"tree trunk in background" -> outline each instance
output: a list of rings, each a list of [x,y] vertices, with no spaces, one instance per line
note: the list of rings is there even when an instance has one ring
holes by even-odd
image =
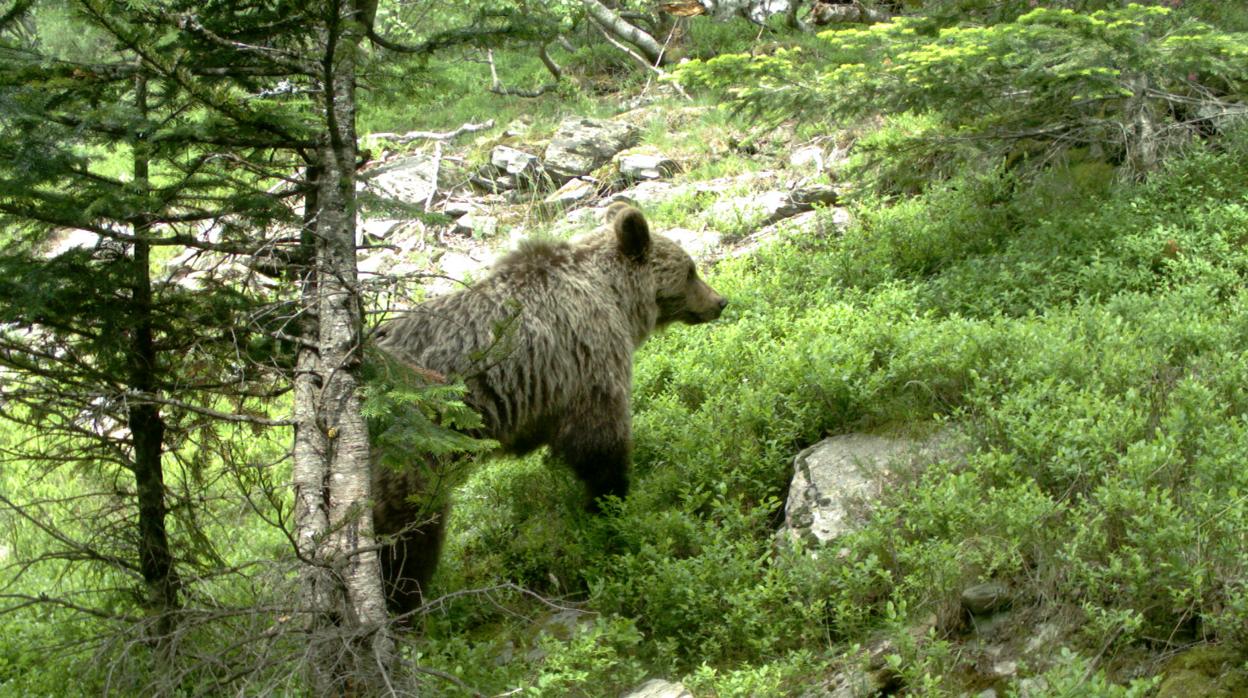
[[[368,434],[359,394],[359,375],[362,359],[362,308],[357,286],[355,211],[355,167],[358,150],[355,131],[355,58],[362,26],[352,20],[353,3],[339,2],[329,10],[324,35],[325,136],[309,174],[316,191],[308,195],[308,217],[315,246],[315,263],[306,273],[302,292],[305,327],[315,332],[304,337],[313,345],[301,348],[296,368],[294,469],[297,539],[306,567],[305,601],[311,614],[313,651],[309,655],[309,677],[314,695],[379,694],[395,650],[387,629],[387,615],[372,527]]]
[[[138,504],[138,548],[141,572],[148,591],[147,605],[159,616],[155,630],[158,641],[163,641],[171,629],[171,618],[167,613],[178,606],[178,581],[167,535],[165,493],[162,460],[165,427],[158,405],[139,398],[127,407],[128,426],[133,446],[133,466]],[[122,258],[118,263],[130,265],[132,276],[128,323],[130,328],[128,388],[142,395],[155,394],[158,357],[153,334],[153,299],[150,270],[150,246],[147,240],[151,227],[150,217],[142,213],[131,220],[135,240],[130,259]],[[146,192],[149,186],[149,161],[143,133],[134,139],[134,185]],[[139,114],[147,116],[147,79],[141,74],[136,80],[135,99]]]
[[[1126,111],[1129,119],[1129,130],[1125,145],[1129,172],[1131,176],[1142,179],[1156,167],[1159,157],[1158,127],[1153,104],[1149,97],[1149,88],[1148,77],[1144,75],[1131,75],[1126,82],[1131,92]]]
[[[803,31],[809,31],[809,27],[798,17],[798,12],[802,5],[802,0],[793,0],[789,3],[785,13],[785,18],[786,26],[792,29]]]

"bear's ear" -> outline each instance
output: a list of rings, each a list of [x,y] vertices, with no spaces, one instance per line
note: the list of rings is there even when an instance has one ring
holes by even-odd
[[[631,206],[618,211],[613,218],[613,224],[620,252],[629,259],[635,262],[645,261],[649,254],[651,243],[650,233],[647,221],[641,211]]]

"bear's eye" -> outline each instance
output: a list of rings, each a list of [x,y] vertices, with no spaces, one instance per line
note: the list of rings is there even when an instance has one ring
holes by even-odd
[[[689,265],[687,276],[687,281],[690,282],[694,281],[696,279],[697,275],[696,267],[692,264]]]

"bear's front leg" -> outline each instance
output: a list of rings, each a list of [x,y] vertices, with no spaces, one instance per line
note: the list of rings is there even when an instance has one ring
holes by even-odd
[[[595,513],[600,511],[599,498],[610,495],[623,499],[628,493],[628,472],[631,456],[631,431],[627,399],[603,399],[568,417],[551,445],[553,455],[568,465],[585,485],[589,499],[587,508]]]
[[[416,465],[398,471],[375,462],[373,468],[374,530],[382,545],[379,552],[384,590],[390,611],[402,614],[417,610],[426,599],[425,593],[436,569],[444,538],[446,518],[449,512],[449,498],[428,482],[427,470]]]

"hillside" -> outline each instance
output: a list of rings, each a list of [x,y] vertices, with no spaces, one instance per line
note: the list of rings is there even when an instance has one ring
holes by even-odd
[[[482,463],[458,495],[439,591],[494,590],[455,598],[427,620],[423,660],[488,694],[527,684],[551,695],[621,695],[647,678],[681,680],[693,695],[1244,695],[1242,578],[1244,541],[1242,397],[1244,177],[1242,132],[1229,133],[1212,148],[1193,146],[1142,183],[1123,182],[1095,165],[1054,166],[1022,184],[1006,171],[957,171],[906,197],[879,198],[860,177],[855,145],[880,135],[751,129],[674,97],[610,117],[640,127],[640,143],[630,149],[672,160],[671,174],[551,209],[546,194],[473,199],[488,233],[463,224],[440,259],[485,267],[495,246],[536,227],[569,236],[598,225],[599,208],[616,196],[641,202],[660,231],[669,231],[702,258],[709,282],[732,300],[726,316],[711,326],[671,329],[641,349],[635,377],[636,492],[602,521],[578,513],[579,484],[537,458]],[[849,449],[841,477],[868,476],[845,502],[834,486],[817,505],[845,509],[852,523],[829,540],[776,535],[801,501],[787,501],[797,453],[828,435],[880,435],[895,446],[882,457]],[[768,203],[817,185],[841,196],[768,226]],[[526,137],[503,136],[508,146],[540,157],[553,133],[538,127]],[[516,583],[554,603],[531,603],[495,585]],[[500,139],[484,135],[471,147],[481,162]],[[941,448],[920,447],[936,434]]]
[[[1248,166],[1244,76],[1219,72],[1220,104],[1234,106],[1157,148],[1145,169],[1135,140],[1091,144],[998,137],[1010,128],[965,104],[953,68],[939,80],[953,96],[896,97],[897,108],[820,119],[861,96],[830,106],[771,88],[795,81],[786,51],[796,46],[824,60],[827,39],[804,34],[785,45],[676,71],[690,95],[643,75],[606,94],[549,94],[532,101],[481,93],[454,62],[433,65],[430,79],[456,80],[464,102],[418,119],[377,95],[364,105],[360,269],[373,327],[419,302],[479,280],[500,256],[531,236],[568,240],[598,230],[611,201],[635,202],[655,228],[689,250],[707,282],[731,302],[715,323],[667,328],[637,350],[632,384],[633,491],[589,515],[578,480],[540,451],[525,458],[475,456],[456,476],[449,530],[428,607],[399,632],[399,695],[682,696],[1248,697]],[[196,464],[212,547],[189,608],[197,614],[170,666],[182,694],[296,695],[302,644],[281,608],[296,593],[298,561],[275,523],[290,511],[285,466],[235,480],[212,456]],[[128,593],[78,567],[25,566],[55,534],[35,518],[5,513],[4,586],[18,603],[0,648],[0,695],[93,695],[161,684],[137,668],[156,651],[136,638],[82,624],[72,605],[34,612],[24,600],[66,587],[124,610]],[[98,481],[15,462],[0,481],[0,494],[73,499]],[[285,450],[287,434],[230,425],[215,435],[250,465]],[[189,289],[231,257],[203,254],[155,262]],[[0,433],[4,450],[35,437],[15,422]],[[61,682],[66,671],[84,676],[81,689]],[[397,137],[415,128],[439,130],[430,137]],[[73,504],[59,512],[77,532]],[[1102,106],[1096,123],[1121,116]],[[578,166],[563,156],[593,153]]]

